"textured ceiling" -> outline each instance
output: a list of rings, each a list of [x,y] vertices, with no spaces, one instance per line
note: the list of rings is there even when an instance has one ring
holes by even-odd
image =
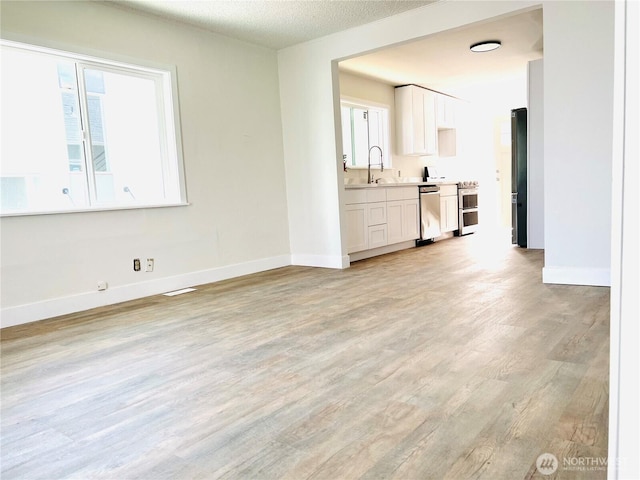
[[[517,77],[518,82],[526,82],[527,61],[542,58],[542,10],[538,9],[439,33],[416,41],[396,46],[341,62],[340,69],[395,85],[414,83],[464,98],[470,98],[477,93],[468,90],[478,90],[484,96],[484,90],[475,88],[489,83],[504,82]],[[121,8],[139,10],[172,20],[188,23],[230,37],[276,49],[282,48],[371,22],[431,3],[437,0],[109,0],[111,4]],[[502,40],[502,46],[498,51],[476,54],[469,52],[470,44],[489,39]]]
[[[397,14],[433,2],[433,0],[260,0],[111,0],[114,4],[147,12],[167,18],[192,24],[227,36],[276,49],[289,46]]]

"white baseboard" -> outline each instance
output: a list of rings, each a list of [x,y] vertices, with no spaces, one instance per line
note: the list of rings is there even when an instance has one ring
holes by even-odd
[[[372,249],[370,249],[352,253],[349,256],[351,262],[357,261],[368,258],[411,248],[415,248],[416,246],[415,240],[411,240],[403,242],[389,245]],[[444,234],[450,237],[454,237],[452,233],[448,234]]]
[[[611,276],[610,269],[600,268],[586,268],[564,267],[556,267],[551,266],[547,267],[543,267],[542,277],[544,283],[551,284],[585,285],[590,286],[611,286]]]
[[[317,255],[311,254],[293,254],[291,257],[291,264],[293,265],[340,269],[349,268],[349,255],[339,256]]]
[[[0,314],[0,328],[14,326],[103,306],[159,294],[187,287],[209,283],[291,265],[291,255],[282,255],[231,265],[225,266],[132,284],[111,287],[103,291],[94,291],[1,309]]]

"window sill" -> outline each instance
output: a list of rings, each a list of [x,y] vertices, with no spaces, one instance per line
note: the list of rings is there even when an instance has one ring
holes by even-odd
[[[8,212],[0,213],[0,217],[36,216],[41,215],[50,215],[69,214],[88,213],[110,211],[133,210],[158,208],[179,207],[189,206],[191,204],[187,202],[182,202],[178,203],[162,204],[139,205],[117,206],[75,209],[44,211],[22,212]]]

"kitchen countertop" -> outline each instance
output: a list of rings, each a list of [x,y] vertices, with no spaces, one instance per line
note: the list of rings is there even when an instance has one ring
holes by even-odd
[[[427,182],[423,181],[415,182],[406,182],[372,183],[373,184],[361,183],[345,184],[345,189],[360,189],[367,188],[390,187],[416,186],[433,185],[457,185],[458,181],[443,179],[433,180]]]

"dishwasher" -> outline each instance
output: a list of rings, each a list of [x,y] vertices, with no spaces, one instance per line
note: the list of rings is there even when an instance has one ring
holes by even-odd
[[[440,221],[440,199],[439,186],[435,185],[426,185],[424,186],[419,186],[420,212],[420,239],[416,240],[417,246],[430,243],[441,234]]]

